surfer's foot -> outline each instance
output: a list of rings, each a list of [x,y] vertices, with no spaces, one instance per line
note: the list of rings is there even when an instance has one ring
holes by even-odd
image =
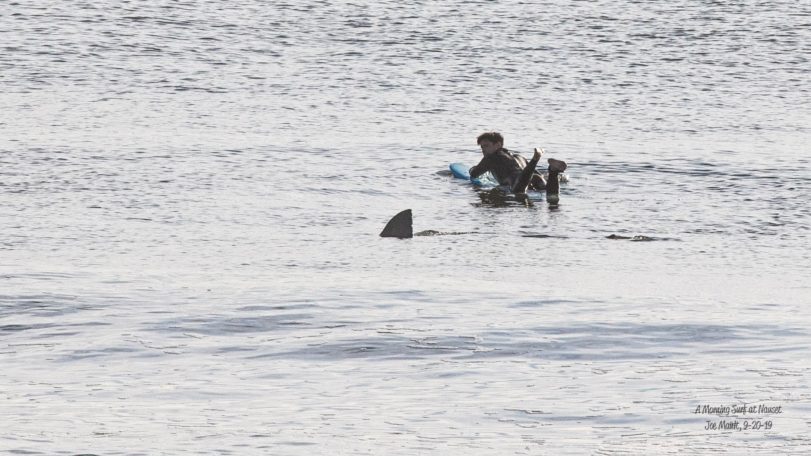
[[[567,168],[567,164],[564,161],[550,158],[548,161],[549,165],[548,170],[551,173],[558,173],[562,172]]]
[[[536,161],[540,159],[540,158],[543,154],[545,152],[543,148],[538,147],[534,149],[534,154],[532,160]]]

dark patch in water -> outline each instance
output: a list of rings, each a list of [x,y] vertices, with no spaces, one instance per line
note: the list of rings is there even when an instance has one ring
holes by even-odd
[[[360,338],[332,339],[322,344],[302,346],[296,349],[249,356],[253,359],[267,358],[320,359],[336,360],[361,358],[374,359],[418,359],[436,355],[458,359],[512,357],[599,361],[639,359],[663,359],[684,356],[697,350],[707,353],[732,353],[744,348],[749,353],[767,353],[800,350],[800,346],[762,347],[762,336],[784,337],[788,334],[799,336],[804,335],[803,331],[777,326],[671,325],[642,325],[631,323],[595,323],[586,325],[560,326],[543,326],[532,328],[508,328],[471,335],[445,334],[425,336],[407,331],[411,334],[397,334],[381,329],[380,335]]]
[[[48,328],[52,326],[48,324],[25,325],[15,324],[0,326],[0,332],[15,332],[36,329]]]
[[[614,234],[605,237],[608,239],[617,240],[628,240],[634,242],[645,242],[661,240],[671,240],[668,238],[657,238],[643,235],[625,236]]]

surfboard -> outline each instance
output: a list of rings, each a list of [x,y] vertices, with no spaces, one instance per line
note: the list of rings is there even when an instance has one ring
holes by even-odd
[[[471,178],[469,172],[470,167],[462,163],[456,162],[449,165],[450,170],[453,176],[457,178],[469,181],[477,186],[486,187],[494,187],[498,186],[498,183],[494,177],[488,172],[478,178]]]

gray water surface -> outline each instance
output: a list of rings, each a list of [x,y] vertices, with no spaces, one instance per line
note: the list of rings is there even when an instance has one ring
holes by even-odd
[[[16,454],[551,454],[809,454],[809,445],[811,194],[810,4],[803,1],[638,1],[248,2],[19,2],[0,6],[0,343],[0,451]],[[536,145],[569,164],[559,206],[498,199],[448,175],[449,162],[478,162],[477,134],[494,129],[504,133],[507,147],[529,156]],[[389,217],[410,207],[416,230],[458,233],[400,240],[377,237]],[[782,405],[781,413],[723,416],[695,412],[697,406]],[[770,429],[706,430],[707,421],[770,421]]]

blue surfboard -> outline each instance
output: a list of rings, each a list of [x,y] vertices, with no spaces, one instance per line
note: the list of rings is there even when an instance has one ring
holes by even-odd
[[[451,163],[449,167],[454,177],[469,181],[477,186],[486,187],[493,187],[498,186],[498,183],[494,177],[488,172],[478,178],[471,178],[469,172],[470,167],[462,163]]]

